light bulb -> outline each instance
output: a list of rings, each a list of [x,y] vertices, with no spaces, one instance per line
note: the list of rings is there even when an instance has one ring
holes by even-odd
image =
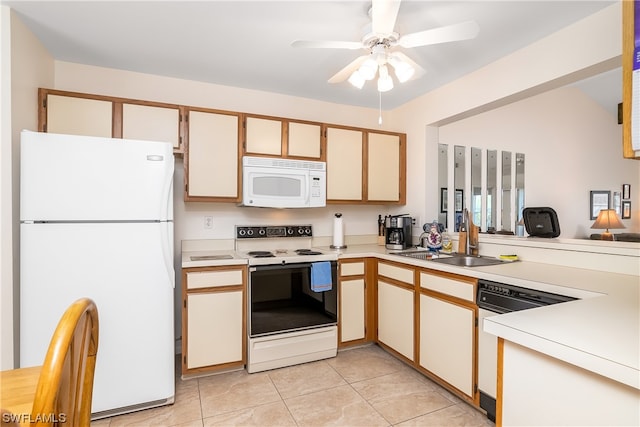
[[[392,55],[389,58],[389,63],[393,66],[396,76],[401,83],[408,81],[415,73],[414,67],[398,58]]]
[[[388,72],[386,65],[382,65],[380,68],[380,75],[377,84],[379,92],[385,92],[391,90],[393,87],[393,82]]]
[[[371,80],[375,77],[377,70],[377,65],[376,61],[371,58],[366,59],[361,65],[358,70],[360,74],[364,80]]]
[[[355,70],[351,75],[348,80],[348,82],[358,89],[362,89],[363,85],[364,87],[365,80],[361,74],[358,70]]]

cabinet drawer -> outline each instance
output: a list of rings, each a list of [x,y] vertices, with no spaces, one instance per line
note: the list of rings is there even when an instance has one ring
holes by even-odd
[[[472,283],[460,281],[444,277],[420,272],[420,284],[421,288],[427,289],[435,291],[472,302],[474,302],[474,287]]]
[[[221,271],[191,272],[187,273],[187,289],[194,289],[225,286],[242,285],[242,270],[223,270]]]
[[[413,285],[414,283],[414,271],[411,269],[407,269],[384,263],[378,263],[378,275],[383,276]]]
[[[341,276],[364,275],[364,262],[356,262],[352,263],[340,263],[340,274]]]

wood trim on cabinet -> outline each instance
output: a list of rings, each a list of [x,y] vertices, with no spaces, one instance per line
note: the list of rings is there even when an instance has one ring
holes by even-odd
[[[123,138],[123,102],[112,102],[112,138]]]
[[[47,98],[47,92],[44,88],[39,88],[38,91],[38,128],[37,128],[39,132],[47,132],[47,111],[48,107]]]
[[[368,172],[369,170],[369,132],[364,130],[362,133],[362,179],[362,196],[364,201],[368,201],[369,199]]]
[[[633,85],[633,67],[635,44],[634,36],[635,32],[634,8],[636,3],[632,1],[622,1],[622,18],[623,22],[622,27],[623,47],[622,51],[623,81],[623,109],[622,113],[623,117],[622,123],[623,129],[623,157],[631,159],[640,159],[640,158],[633,149],[632,143],[631,124],[632,117],[631,112]]]
[[[503,415],[503,375],[504,353],[504,338],[498,337],[497,350],[497,387],[496,392],[497,396],[496,401],[496,416],[495,427],[502,427],[503,423],[502,419]]]

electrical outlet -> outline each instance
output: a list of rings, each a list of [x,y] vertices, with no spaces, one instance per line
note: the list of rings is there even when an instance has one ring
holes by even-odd
[[[204,228],[207,229],[212,229],[213,227],[213,217],[211,216],[204,216]]]

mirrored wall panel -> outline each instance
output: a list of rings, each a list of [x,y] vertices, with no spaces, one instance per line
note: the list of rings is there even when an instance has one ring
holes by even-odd
[[[439,205],[438,222],[447,227],[447,198],[448,176],[448,144],[438,144],[438,187],[439,189],[438,194],[439,200],[438,207]]]
[[[502,190],[501,199],[502,203],[501,210],[501,227],[502,231],[512,231],[511,199],[511,187],[512,153],[510,152],[502,151],[502,169],[501,186]]]
[[[515,210],[516,215],[515,222],[515,226],[516,234],[520,236],[524,235],[524,224],[522,220],[522,213],[525,206],[525,194],[524,190],[525,186],[525,155],[522,153],[516,153],[515,166],[515,190],[516,194],[515,201],[516,205]]]
[[[487,198],[486,205],[487,203],[486,218],[486,228],[487,232],[495,232],[496,228],[497,204],[497,150],[487,150],[487,194]]]
[[[455,231],[459,231],[460,225],[462,222],[462,212],[464,208],[464,194],[466,177],[465,176],[465,146],[455,146],[454,149],[455,164],[454,175],[454,184],[455,190],[454,197],[455,227]]]
[[[482,166],[481,149],[471,147],[471,189],[470,210],[470,214],[475,225],[479,226],[483,230],[487,230],[482,225]]]

